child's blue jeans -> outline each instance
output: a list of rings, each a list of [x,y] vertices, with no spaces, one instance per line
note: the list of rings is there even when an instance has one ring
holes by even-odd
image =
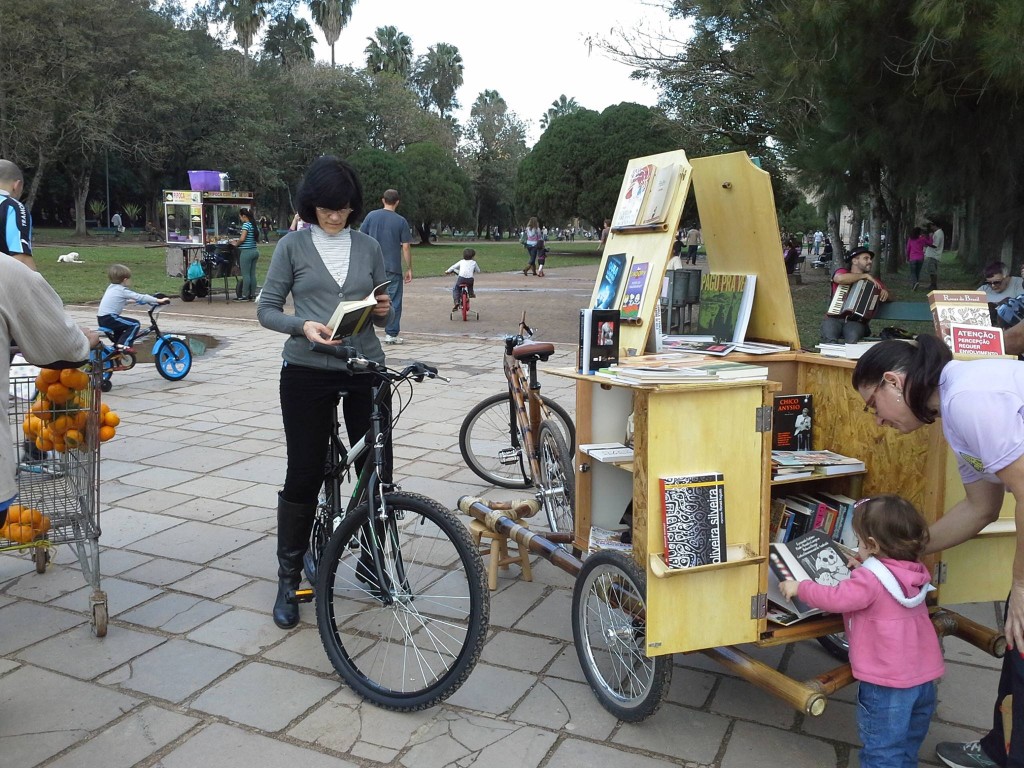
[[[860,753],[860,768],[915,768],[918,764],[918,752],[926,736],[936,705],[936,687],[933,681],[909,688],[902,689],[860,682],[858,697],[858,730],[863,747]]]
[[[109,329],[114,339],[115,343],[125,346],[132,346],[141,325],[139,321],[129,317],[123,317],[119,315],[104,315],[97,317],[98,323],[100,327]]]

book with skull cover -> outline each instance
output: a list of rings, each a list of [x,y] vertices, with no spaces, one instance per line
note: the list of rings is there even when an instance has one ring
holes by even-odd
[[[770,543],[769,548],[769,562],[768,599],[795,616],[794,622],[823,612],[804,603],[797,598],[787,601],[779,588],[779,582],[786,580],[811,580],[827,586],[833,586],[850,577],[848,562],[853,553],[833,540],[823,530],[812,530],[786,543]]]

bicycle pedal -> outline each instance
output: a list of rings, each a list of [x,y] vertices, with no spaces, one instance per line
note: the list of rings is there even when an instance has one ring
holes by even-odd
[[[308,603],[313,601],[315,597],[313,588],[306,588],[304,589],[296,589],[291,595],[289,601],[291,603]]]
[[[501,465],[510,465],[518,463],[520,454],[519,450],[515,448],[508,448],[506,449],[502,449],[498,451],[498,460]]]

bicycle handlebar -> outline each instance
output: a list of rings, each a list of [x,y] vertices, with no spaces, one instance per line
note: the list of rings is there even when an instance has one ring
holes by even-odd
[[[422,382],[424,378],[439,379],[448,383],[451,379],[438,375],[438,369],[420,362],[412,362],[399,372],[394,371],[381,364],[369,360],[364,357],[353,347],[345,345],[327,345],[310,341],[310,350],[320,354],[327,354],[346,362],[348,369],[352,371],[372,372],[387,380],[394,382],[412,379],[418,383]]]

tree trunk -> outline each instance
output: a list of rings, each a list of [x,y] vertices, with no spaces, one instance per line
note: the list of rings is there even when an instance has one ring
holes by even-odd
[[[86,220],[86,203],[89,191],[89,184],[91,173],[82,170],[80,173],[75,175],[72,180],[72,188],[74,197],[75,211],[75,235],[87,235]]]
[[[842,237],[840,227],[840,213],[835,210],[829,210],[827,214],[827,226],[833,246],[833,264],[837,265],[844,260],[846,249]]]
[[[420,222],[415,225],[415,227],[420,237],[420,245],[431,245],[430,234],[430,222]]]

